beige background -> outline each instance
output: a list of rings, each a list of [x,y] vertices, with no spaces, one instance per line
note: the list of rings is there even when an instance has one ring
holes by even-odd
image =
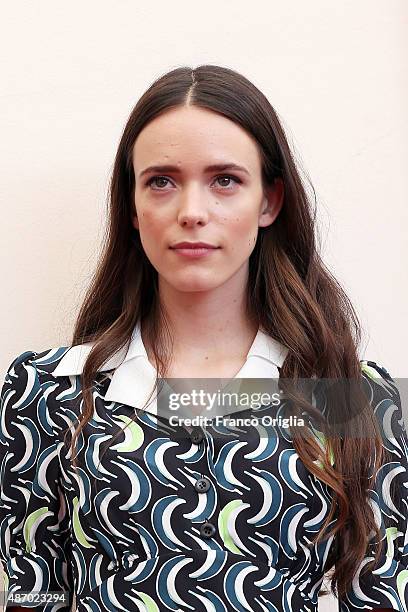
[[[66,3],[45,0],[31,3],[10,3],[3,7],[0,43],[2,93],[0,99],[1,135],[0,163],[1,221],[0,257],[2,282],[0,367],[3,373],[14,357],[26,350],[41,350],[66,343],[98,251],[104,220],[107,185],[119,136],[132,106],[154,78],[175,66],[215,62],[244,72],[269,98],[282,118],[290,140],[316,188],[319,205],[319,222],[325,260],[350,295],[366,329],[362,355],[383,365],[396,377],[408,376],[406,353],[407,333],[406,230],[408,223],[407,188],[408,131],[405,110],[408,106],[407,3],[403,0],[344,0],[339,3],[316,0],[247,2],[227,0],[192,3],[184,0],[144,2],[94,0]],[[325,598],[320,610],[336,610],[335,601]]]

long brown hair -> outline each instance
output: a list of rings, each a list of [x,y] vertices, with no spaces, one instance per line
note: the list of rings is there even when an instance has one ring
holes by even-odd
[[[308,190],[295,161],[276,112],[262,92],[246,78],[232,69],[215,65],[202,65],[196,68],[178,67],[157,78],[140,98],[130,114],[119,142],[110,183],[108,224],[100,260],[79,312],[73,334],[72,345],[95,342],[81,374],[84,406],[71,440],[71,453],[76,466],[74,451],[76,440],[93,413],[92,385],[98,369],[109,357],[128,344],[135,324],[139,321],[158,365],[155,390],[159,377],[164,377],[171,353],[172,340],[165,311],[158,298],[158,275],[144,252],[138,231],[133,227],[135,177],[132,162],[133,146],[138,135],[149,122],[171,108],[192,105],[219,113],[245,129],[258,144],[262,162],[262,181],[264,186],[271,185],[278,176],[284,181],[284,199],[282,209],[272,225],[259,229],[257,241],[249,260],[249,274],[247,290],[247,311],[269,335],[290,349],[279,374],[282,378],[294,380],[311,377],[361,380],[361,367],[357,352],[361,337],[361,327],[353,307],[342,288],[325,266],[318,253],[316,242],[314,189]],[[352,426],[363,435],[328,437],[325,449],[311,436],[293,436],[293,445],[305,466],[332,490],[332,504],[328,515],[313,543],[336,533],[336,543],[326,565],[326,570],[336,563],[331,579],[331,591],[338,596],[344,596],[361,561],[365,556],[370,535],[374,532],[380,542],[381,536],[369,502],[368,491],[372,477],[381,465],[384,451],[373,413],[361,397],[361,405]],[[311,404],[294,394],[299,409],[312,408]],[[326,534],[330,522],[334,523],[332,530]],[[345,416],[350,406],[344,404]],[[381,553],[378,547],[375,562]]]

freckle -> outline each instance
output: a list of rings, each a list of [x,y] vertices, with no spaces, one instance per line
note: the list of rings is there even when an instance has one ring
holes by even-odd
[[[208,356],[205,356],[206,361],[208,358]]]

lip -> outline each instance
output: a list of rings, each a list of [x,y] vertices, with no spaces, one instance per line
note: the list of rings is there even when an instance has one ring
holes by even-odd
[[[202,242],[193,242],[183,241],[171,246],[170,248],[177,249],[198,249],[200,248],[211,249],[220,248],[208,243]]]
[[[180,242],[170,248],[175,252],[175,254],[183,256],[190,259],[193,259],[205,257],[213,253],[220,248],[210,244],[202,242],[191,243],[189,242]]]

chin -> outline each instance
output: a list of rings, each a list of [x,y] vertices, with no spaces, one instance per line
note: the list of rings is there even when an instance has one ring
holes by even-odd
[[[182,292],[201,292],[210,291],[217,288],[219,285],[218,283],[214,283],[214,279],[201,279],[196,276],[194,278],[184,279],[167,279],[168,284],[172,286],[176,290]]]
[[[193,283],[182,283],[173,285],[175,289],[181,292],[188,293],[192,293],[207,292],[217,288],[213,284],[205,283],[199,283],[195,282]]]

